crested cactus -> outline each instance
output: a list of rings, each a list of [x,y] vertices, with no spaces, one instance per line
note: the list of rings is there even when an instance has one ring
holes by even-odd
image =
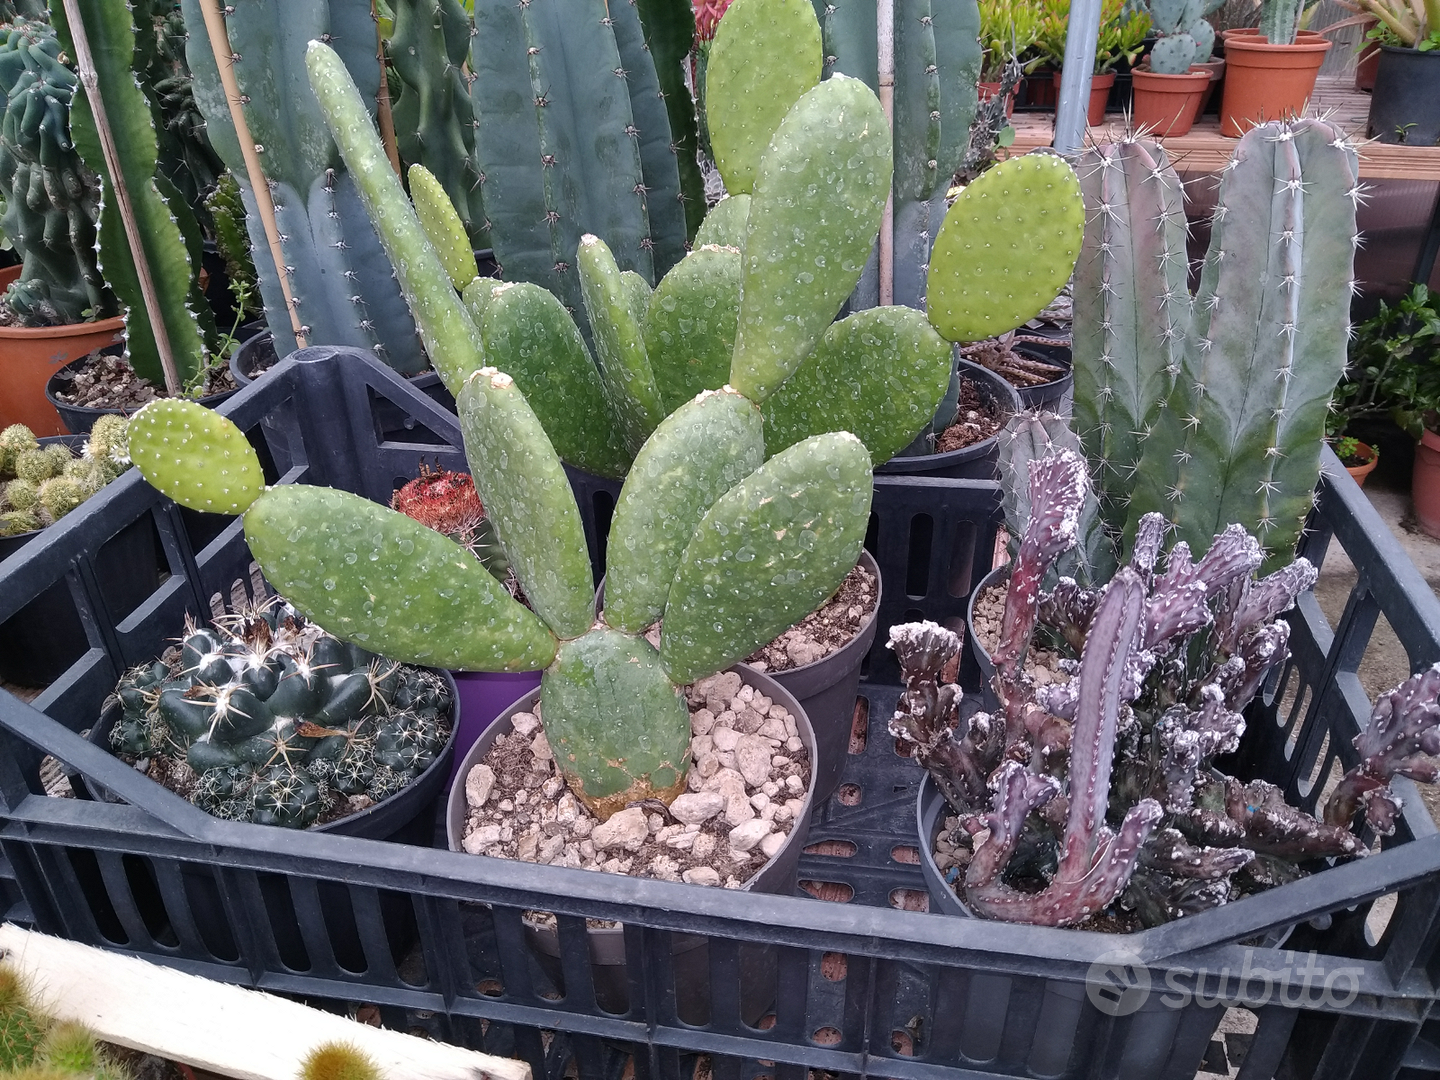
[[[240,4],[226,8],[226,27],[245,114],[271,190],[289,286],[307,343],[348,345],[374,350],[387,364],[404,374],[424,370],[425,359],[403,298],[308,86],[303,65],[304,44],[311,36],[331,41],[358,84],[378,88],[380,76],[371,6],[366,0],[307,0],[297,5]],[[194,77],[194,95],[213,148],[237,180],[248,212],[247,224],[268,323],[281,356],[296,348],[294,331],[255,203],[198,0],[181,0],[187,33],[186,58]]]
[[[1144,514],[1161,512],[1178,527],[1179,537],[1198,551],[1230,521],[1255,529],[1275,563],[1287,560],[1311,502],[1329,398],[1344,368],[1358,188],[1354,151],[1335,126],[1313,119],[1264,124],[1246,133],[1225,173],[1199,292],[1193,299],[1187,286],[1181,183],[1161,150],[1137,141],[1088,148],[1080,166],[1089,217],[1075,281],[1075,422],[1094,472],[1106,526],[1114,539],[1133,536]]]
[[[894,736],[910,744],[957,816],[958,890],[971,909],[987,917],[1052,925],[1077,925],[1102,911],[1134,924],[1154,925],[1303,874],[1299,864],[1318,856],[1361,856],[1365,846],[1347,828],[1360,805],[1382,827],[1397,810],[1385,785],[1391,775],[1433,776],[1425,754],[1434,745],[1440,677],[1429,671],[1381,700],[1370,728],[1355,741],[1363,763],[1346,776],[1321,821],[1285,804],[1279,790],[1262,781],[1240,782],[1217,771],[1213,759],[1236,749],[1244,729],[1243,710],[1288,655],[1288,624],[1276,619],[1317,576],[1305,559],[1257,580],[1262,547],[1238,525],[1225,528],[1198,562],[1182,540],[1161,560],[1164,520],[1151,514],[1139,524],[1134,557],[1102,588],[1084,588],[1064,576],[1048,592],[1039,587],[1051,566],[1076,541],[1087,481],[1085,461],[1073,450],[1059,450],[1029,465],[1031,513],[1013,565],[993,684],[1003,709],[958,723],[958,688],[940,683],[940,673],[959,647],[955,635],[933,624],[901,625],[890,630],[906,687],[890,727]],[[1038,683],[1022,667],[1032,639],[1042,632],[1056,649],[1072,653],[1054,682]]]
[[[61,60],[61,46],[52,27],[38,20],[12,23],[0,48],[0,90],[5,96],[5,117],[0,132],[0,193],[5,207],[0,229],[22,257],[21,273],[4,298],[19,325],[32,327],[78,323],[89,317],[114,315],[116,303],[95,262],[96,228],[101,202],[99,181],[82,161],[71,139],[69,117],[78,79]]]
[[[179,649],[165,660],[141,665],[125,674],[114,694],[121,711],[109,738],[115,752],[135,759],[162,752],[186,763],[196,776],[188,797],[199,807],[225,819],[300,828],[313,824],[323,814],[333,815],[369,805],[346,801],[362,797],[374,803],[406,785],[432,764],[449,739],[451,698],[443,682],[433,674],[381,660],[362,648],[344,644],[309,624],[292,609],[273,600],[217,621],[213,629],[188,625]]]
[[[126,309],[126,354],[137,375],[159,385],[167,383],[157,336],[167,337],[180,386],[188,386],[206,365],[208,352],[220,348],[213,315],[200,287],[200,231],[192,211],[171,183],[159,173],[158,144],[151,105],[132,71],[136,27],[129,6],[121,0],[81,0],[77,8],[95,65],[96,85],[77,94],[71,108],[71,131],[83,161],[106,185],[99,225],[100,269]],[[158,304],[163,328],[154,328],[114,189],[124,183]],[[111,176],[96,123],[92,94],[98,95],[113,136],[121,176]],[[54,10],[59,39],[73,55],[72,32],[62,4]]]

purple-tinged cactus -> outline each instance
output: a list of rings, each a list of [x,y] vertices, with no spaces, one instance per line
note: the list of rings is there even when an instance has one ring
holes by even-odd
[[[1352,742],[1363,760],[1344,775],[1324,807],[1325,823],[1347,829],[1358,810],[1364,809],[1367,824],[1379,835],[1391,835],[1404,802],[1389,788],[1389,781],[1396,775],[1431,784],[1440,778],[1440,767],[1430,758],[1440,751],[1440,670],[1440,663],[1415,675],[1376,700],[1368,725]]]

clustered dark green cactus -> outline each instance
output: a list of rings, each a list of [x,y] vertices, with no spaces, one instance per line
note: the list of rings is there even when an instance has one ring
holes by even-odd
[[[69,114],[77,83],[76,75],[61,61],[61,46],[52,27],[40,20],[18,20],[0,30],[0,91],[6,108],[0,130],[0,194],[5,206],[0,228],[23,259],[20,276],[5,295],[5,305],[19,325],[33,327],[79,323],[91,315],[114,315],[115,302],[96,265],[96,244],[101,191],[96,177],[82,162],[70,135]]]
[[[114,694],[122,711],[109,735],[113,749],[129,759],[161,753],[186,763],[195,780],[183,793],[197,806],[221,818],[299,828],[364,808],[400,791],[432,765],[450,739],[452,699],[445,682],[433,672],[389,662],[321,631],[282,602],[271,601],[216,620],[211,629],[187,625],[183,642],[162,659],[128,671]]]
[[[29,428],[17,423],[0,432],[0,536],[13,536],[44,528],[70,512],[129,467],[126,435],[127,421],[120,415],[101,416],[78,457],[66,446],[57,442],[43,447]]]

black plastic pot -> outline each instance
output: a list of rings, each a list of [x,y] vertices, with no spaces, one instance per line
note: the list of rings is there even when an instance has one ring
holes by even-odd
[[[62,422],[71,433],[78,435],[87,434],[101,415],[126,415],[138,410],[127,410],[116,408],[100,408],[68,404],[58,397],[57,391],[74,377],[74,370],[84,365],[90,358],[82,357],[55,372],[46,383],[45,394],[47,399],[60,415]],[[198,398],[198,403],[208,408],[215,408],[233,396],[238,391],[231,390]]]
[[[894,457],[874,469],[876,474],[942,477],[995,480],[998,468],[999,442],[998,434],[972,445],[948,452]],[[1014,388],[1001,376],[963,358],[958,361],[960,377],[974,383],[985,400],[1000,410],[1002,423],[1020,408],[1020,400]]]
[[[786,841],[775,855],[740,887],[740,891],[787,894],[795,890],[799,860],[806,842],[812,809],[816,800],[813,763],[817,760],[816,734],[803,707],[788,690],[771,677],[741,664],[733,668],[745,682],[787,709],[796,720],[799,735],[812,759],[812,782]],[[676,983],[676,1010],[683,1021],[698,1025],[710,1022],[711,988],[708,939],[691,935],[676,935],[672,949]],[[608,1013],[628,1012],[628,978],[623,927],[590,928],[587,933],[595,1000]],[[539,689],[520,698],[489,726],[463,758],[445,807],[447,839],[450,850],[460,852],[468,810],[464,779],[474,765],[481,763],[499,737],[510,732],[514,713],[533,710],[541,695]],[[774,1003],[777,957],[774,947],[742,944],[739,948],[740,1012],[746,1023],[755,1024]],[[560,940],[556,931],[527,924],[527,937],[544,972],[557,987],[564,987]]]
[[[1367,122],[1367,135],[1382,142],[1432,147],[1440,142],[1440,50],[1427,51],[1383,45],[1381,51]]]
[[[440,670],[449,688],[452,702],[450,739],[429,767],[407,787],[363,811],[304,831],[387,841],[419,847],[432,846],[436,800],[448,781],[461,714],[460,698],[450,673]],[[369,962],[345,884],[321,881],[314,884],[321,918],[337,963],[349,971],[365,971]],[[234,946],[221,898],[222,884],[208,867],[188,866],[181,870],[181,883],[188,896],[190,911],[200,935],[220,949]],[[305,967],[307,936],[284,879],[267,875],[259,880],[259,889],[280,956],[292,967]],[[376,897],[391,949],[401,954],[418,933],[410,898],[386,892]],[[113,704],[87,734],[89,741],[109,751],[109,733],[121,710]],[[154,881],[142,877],[131,881],[142,904],[150,888],[155,921],[162,921],[167,908]],[[80,773],[76,777],[81,794],[96,801],[118,802],[108,790]]]
[[[43,687],[55,681],[90,645],[66,582],[57,582],[0,627],[0,680],[28,687]],[[144,518],[123,529],[97,553],[97,566],[107,602],[121,619],[137,607],[160,583],[162,574],[157,565],[159,554],[154,527]],[[0,563],[11,556],[46,530],[36,531],[0,538]],[[82,435],[41,438],[42,445],[65,444],[77,451],[86,440]]]
[[[764,672],[794,696],[808,716],[814,732],[816,748],[812,758],[813,787],[815,803],[823,803],[838,785],[848,753],[862,666],[877,633],[882,585],[878,566],[869,551],[862,551],[859,563],[876,578],[875,608],[857,634],[847,645],[821,660],[790,670]]]
[[[1014,345],[1014,351],[1030,358],[1066,369],[1064,374],[1051,382],[1035,386],[1017,387],[1016,392],[1023,409],[1031,411],[1043,410],[1061,414],[1065,395],[1072,390],[1074,378],[1070,346],[1061,344],[1047,345],[1029,342]]]
[[[980,643],[974,628],[975,607],[980,597],[994,585],[1008,579],[1009,567],[1008,563],[991,570],[978,584],[971,594],[966,611],[966,631],[963,647],[980,672],[981,682],[982,709],[992,713],[999,708],[1000,702],[993,689],[992,682],[995,671],[994,664],[989,653]]]

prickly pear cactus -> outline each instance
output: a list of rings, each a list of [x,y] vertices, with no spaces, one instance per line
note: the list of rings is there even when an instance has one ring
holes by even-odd
[[[408,785],[435,762],[450,740],[452,700],[445,682],[436,674],[383,660],[359,646],[343,643],[306,621],[294,609],[274,598],[200,628],[188,624],[181,644],[162,659],[127,671],[113,696],[121,711],[110,732],[111,748],[127,759],[163,755],[188,767],[194,778],[185,792],[192,803],[220,818],[299,829],[366,808]]]

